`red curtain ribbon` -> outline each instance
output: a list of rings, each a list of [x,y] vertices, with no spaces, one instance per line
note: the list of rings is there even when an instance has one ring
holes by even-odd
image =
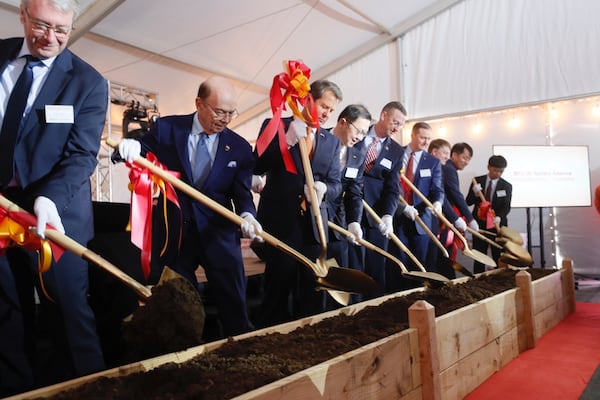
[[[163,206],[163,210],[166,228],[166,239],[160,254],[164,254],[168,244],[169,231],[167,213],[167,199],[180,208],[176,192],[170,183],[166,182],[159,177],[152,174],[150,170],[131,163],[125,163],[130,169],[129,177],[130,181],[129,188],[132,192],[131,197],[131,210],[130,215],[131,237],[131,242],[141,250],[141,265],[144,278],[147,279],[150,273],[150,265],[152,250],[152,215],[153,195],[159,192],[163,193],[165,200]],[[163,165],[159,162],[154,154],[149,152],[146,156],[146,159],[156,166],[179,178],[180,173],[175,171],[170,171]],[[178,236],[181,241],[181,229]]]
[[[262,155],[276,135],[279,136],[278,140],[280,151],[282,155],[285,167],[288,172],[297,173],[297,170],[290,155],[285,138],[285,133],[281,125],[281,119],[282,113],[286,108],[286,102],[295,116],[304,119],[298,106],[306,106],[309,98],[310,88],[308,81],[310,77],[310,70],[305,64],[298,60],[289,60],[284,66],[286,71],[275,76],[273,82],[270,93],[270,100],[273,116],[256,142],[256,147],[258,156]],[[315,120],[314,116],[317,112],[312,112],[313,120]]]
[[[495,225],[494,220],[496,215],[494,211],[491,207],[491,203],[488,201],[484,201],[479,204],[477,214],[478,218],[483,221],[486,221],[486,229],[494,228]]]

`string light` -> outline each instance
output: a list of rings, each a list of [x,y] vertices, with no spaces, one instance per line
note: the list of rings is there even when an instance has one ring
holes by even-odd
[[[509,126],[514,129],[518,128],[520,125],[520,121],[517,117],[513,116],[512,116],[509,122]]]
[[[472,130],[474,134],[478,134],[481,133],[482,129],[481,124],[478,122],[476,122],[473,126]]]
[[[595,117],[600,117],[600,103],[597,103],[593,108],[592,112]]]

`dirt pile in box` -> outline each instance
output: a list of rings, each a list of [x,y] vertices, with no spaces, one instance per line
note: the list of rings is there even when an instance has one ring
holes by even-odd
[[[515,271],[508,269],[459,284],[452,284],[437,288],[432,288],[390,299],[380,305],[367,307],[351,316],[341,315],[329,318],[313,325],[301,327],[287,334],[276,333],[252,337],[237,341],[231,340],[216,350],[198,356],[184,363],[178,364],[170,363],[144,373],[137,373],[122,377],[98,379],[70,391],[55,395],[54,399],[150,399],[200,399],[205,400],[228,399],[262,386],[408,328],[408,309],[416,300],[424,300],[434,305],[436,317],[515,287]],[[546,269],[527,269],[534,280],[554,272]]]

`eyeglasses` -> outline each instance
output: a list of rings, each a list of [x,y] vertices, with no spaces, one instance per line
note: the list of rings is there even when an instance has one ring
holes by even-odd
[[[355,126],[352,122],[348,121],[348,122],[356,131],[359,136],[364,136],[368,133],[364,131],[359,129],[359,128]]]
[[[215,116],[219,119],[221,119],[225,118],[231,121],[232,120],[236,118],[239,114],[237,110],[230,111],[226,111],[221,109],[216,109],[208,103],[204,102],[203,104],[207,106],[208,106]]]
[[[74,26],[52,26],[42,21],[32,17],[31,16],[25,7],[25,13],[31,23],[31,30],[36,34],[46,36],[52,29],[57,39],[64,39],[74,30]]]

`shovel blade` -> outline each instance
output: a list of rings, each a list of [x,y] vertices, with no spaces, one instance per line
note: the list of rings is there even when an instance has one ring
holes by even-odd
[[[352,293],[358,293],[368,295],[376,292],[380,290],[378,284],[368,275],[360,271],[352,269],[333,266],[328,269],[327,275],[323,277],[317,277],[317,283],[321,288]]]

